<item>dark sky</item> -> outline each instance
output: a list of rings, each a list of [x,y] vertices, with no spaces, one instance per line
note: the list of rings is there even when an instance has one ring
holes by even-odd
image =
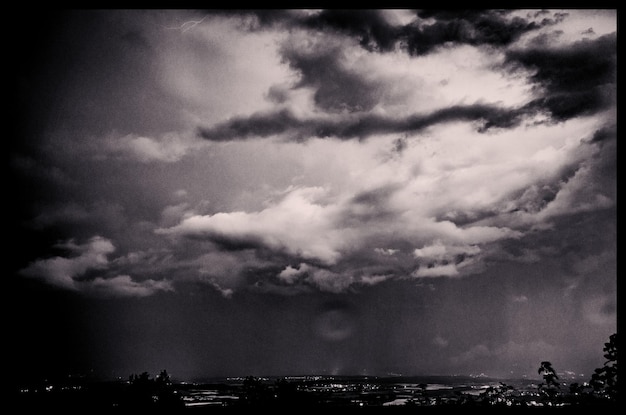
[[[91,372],[106,377],[166,369],[178,380],[217,376],[323,374],[481,374],[493,376],[534,376],[541,361],[550,360],[558,372],[587,377],[603,363],[602,346],[616,330],[616,12],[612,10],[391,10],[93,10],[34,13],[30,24],[33,36],[14,39],[10,86],[15,98],[7,164],[11,187],[9,230],[9,314],[12,377]]]

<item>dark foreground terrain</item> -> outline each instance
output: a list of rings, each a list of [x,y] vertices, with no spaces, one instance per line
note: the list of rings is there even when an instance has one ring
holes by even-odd
[[[516,379],[504,380],[458,376],[394,377],[365,377],[307,376],[272,378],[258,378],[254,377],[214,379],[191,383],[171,381],[165,370],[153,380],[147,373],[131,376],[128,380],[100,381],[77,377],[53,381],[48,380],[22,385],[13,391],[13,408],[19,408],[19,412],[60,410],[73,411],[104,410],[118,412],[129,410],[137,411],[184,412],[204,413],[249,410],[339,410],[343,413],[347,410],[380,410],[396,412],[415,412],[474,408],[484,410],[558,410],[562,412],[571,409],[598,410],[597,415],[614,413],[617,408],[617,400],[600,394],[595,394],[584,385],[561,383],[548,387],[539,380]]]

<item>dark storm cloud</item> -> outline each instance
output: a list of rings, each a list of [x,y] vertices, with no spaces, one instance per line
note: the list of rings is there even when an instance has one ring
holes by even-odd
[[[531,44],[535,47],[542,46],[548,47],[551,44],[559,40],[559,38],[565,33],[561,30],[556,30],[549,32],[540,34],[532,38],[529,42]]]
[[[232,17],[233,16],[253,17],[257,20],[254,22],[246,22],[248,25],[248,29],[253,30],[259,28],[271,27],[277,25],[284,25],[289,26],[294,18],[292,11],[283,9],[209,9],[208,13],[212,15]]]
[[[332,112],[349,111],[366,111],[372,109],[380,100],[380,92],[386,86],[380,81],[368,81],[363,76],[344,67],[341,63],[343,52],[339,47],[330,48],[326,46],[313,52],[304,51],[300,48],[291,47],[283,49],[282,54],[283,58],[289,63],[290,67],[298,72],[302,78],[294,88],[305,87],[315,87],[314,100],[316,105],[324,110]]]
[[[373,114],[367,114],[343,117],[339,119],[321,118],[299,118],[287,109],[276,112],[256,113],[248,117],[238,117],[211,127],[198,129],[199,134],[202,138],[213,141],[221,141],[242,140],[253,137],[266,137],[274,135],[285,134],[292,140],[298,141],[313,137],[336,137],[341,139],[364,138],[377,134],[412,132],[419,131],[437,124],[459,121],[479,121],[478,131],[484,132],[492,128],[511,128],[518,125],[525,112],[515,109],[506,109],[490,105],[477,104],[464,106],[459,105],[441,109],[427,114],[416,114],[401,118],[394,118]]]
[[[512,18],[506,17],[511,11],[477,10],[462,10],[458,11],[442,10],[423,10],[416,13],[420,18],[435,18],[435,23],[428,25],[408,25],[405,29],[405,39],[409,53],[416,55],[423,55],[432,51],[436,48],[449,42],[477,46],[481,45],[506,46],[518,40],[521,35],[548,25],[553,24],[557,21],[545,18],[539,23],[516,16]]]
[[[608,126],[599,129],[594,133],[589,142],[594,143],[605,143],[611,140],[616,138],[616,125]]]
[[[218,232],[205,232],[198,235],[190,235],[188,238],[200,241],[211,241],[222,251],[233,251],[231,252],[245,251],[250,249],[261,250],[264,248],[263,240],[259,237],[254,235],[229,235]]]
[[[200,128],[199,133],[202,138],[214,141],[227,141],[241,139],[245,139],[251,136],[256,136],[265,137],[282,133],[289,130],[303,130],[308,128],[313,123],[298,119],[293,113],[287,110],[282,110],[278,112],[268,113],[256,113],[248,117],[239,117],[217,125],[211,128]]]
[[[257,25],[251,25],[251,28],[262,28],[280,25],[292,28],[296,27],[324,31],[332,31],[358,39],[360,45],[368,51],[388,52],[399,46],[406,49],[412,55],[423,55],[429,53],[439,46],[452,42],[457,44],[506,46],[516,41],[523,34],[560,21],[567,15],[563,13],[555,13],[553,17],[544,17],[539,23],[529,18],[538,18],[541,13],[528,16],[529,20],[518,16],[512,18],[508,16],[513,10],[438,10],[432,9],[415,11],[416,19],[405,25],[395,25],[389,21],[381,10],[337,10],[331,9],[312,14],[296,13],[284,10],[229,10],[213,12],[232,15],[255,16]],[[434,19],[434,23],[424,24],[424,19]]]
[[[387,51],[392,50],[399,39],[402,33],[400,28],[392,25],[387,21],[380,11],[374,10],[324,10],[318,14],[308,17],[302,21],[302,25],[307,28],[317,29],[321,30],[332,29],[349,35],[358,38],[360,45],[369,50],[374,50]]]
[[[590,115],[610,107],[615,102],[616,78],[616,57],[617,51],[616,34],[612,33],[593,40],[581,40],[567,47],[557,48],[535,48],[507,51],[506,62],[511,65],[520,65],[535,72],[530,79],[543,90],[540,97],[528,104],[528,108],[547,109],[555,120],[564,120],[581,115]]]

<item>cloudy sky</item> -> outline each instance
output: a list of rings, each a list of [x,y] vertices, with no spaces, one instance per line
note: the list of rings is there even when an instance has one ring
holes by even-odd
[[[8,257],[11,343],[18,373],[88,372],[119,376],[165,369],[178,379],[223,375],[350,374],[486,374],[496,376],[536,376],[540,361],[549,360],[557,370],[586,375],[603,364],[602,346],[616,330],[616,15],[615,10],[295,10],[90,10],[35,14],[27,23],[33,36],[16,35],[11,86],[15,94],[7,165],[10,177]]]

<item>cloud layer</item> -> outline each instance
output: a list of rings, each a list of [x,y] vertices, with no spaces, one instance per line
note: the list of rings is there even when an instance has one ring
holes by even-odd
[[[99,83],[91,84],[87,76],[72,84],[57,117],[67,121],[42,135],[40,150],[14,160],[15,169],[34,183],[54,169],[55,193],[40,192],[46,211],[35,212],[31,229],[68,229],[63,238],[88,240],[63,254],[33,260],[21,273],[72,290],[144,296],[199,279],[229,298],[241,288],[289,293],[316,291],[343,292],[397,280],[478,275],[493,263],[510,257],[507,246],[539,259],[526,240],[537,232],[550,232],[558,221],[576,214],[600,212],[615,207],[616,35],[610,16],[599,15],[594,31],[574,29],[580,16],[576,11],[498,10],[210,10],[206,12],[90,14],[97,23],[91,36],[116,58],[115,63],[100,59]],[[107,116],[88,102],[111,103],[101,88],[121,84],[133,97],[133,112],[116,111]],[[93,53],[84,49],[73,64],[87,73],[93,69]],[[110,39],[108,23],[121,22]],[[134,254],[153,262],[130,261]],[[136,117],[138,99],[145,117]],[[121,254],[111,261],[115,243]],[[104,127],[90,132],[91,124]]]

